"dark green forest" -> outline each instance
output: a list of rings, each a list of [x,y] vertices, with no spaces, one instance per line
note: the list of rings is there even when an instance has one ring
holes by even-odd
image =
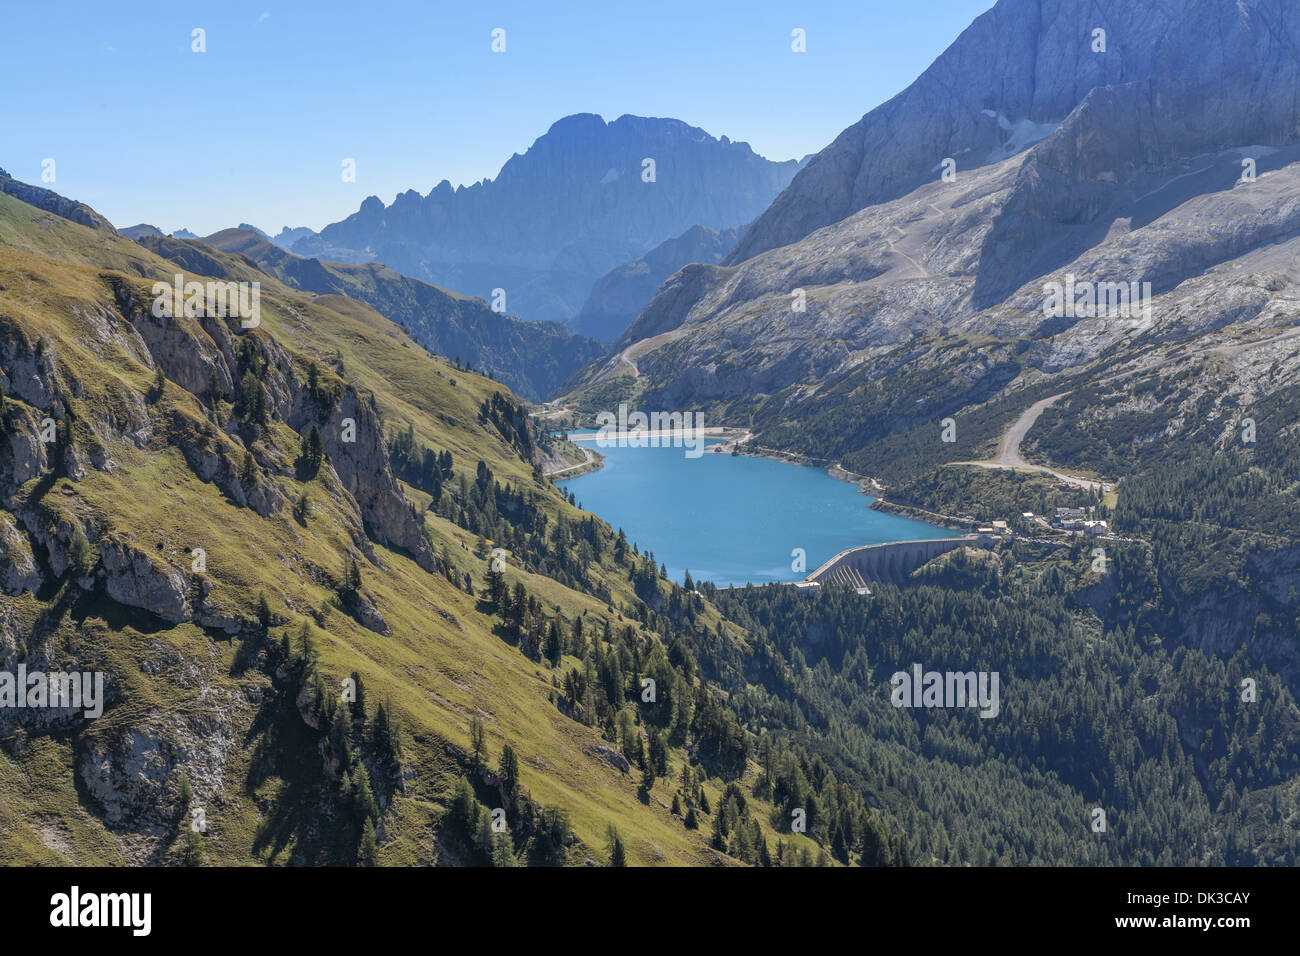
[[[1300,856],[1295,776],[1300,767],[1300,718],[1293,695],[1279,678],[1237,654],[1226,660],[1165,642],[1143,622],[1117,627],[1079,603],[1079,588],[1097,588],[1077,566],[1087,558],[1065,551],[1047,560],[1025,560],[1011,550],[989,559],[957,554],[904,589],[881,585],[867,598],[847,589],[828,589],[811,599],[782,586],[712,592],[722,611],[750,631],[752,654],[743,664],[753,683],[735,683],[732,702],[749,727],[770,737],[799,742],[911,836],[915,861],[955,864],[1294,864]],[[1001,713],[984,720],[972,709],[897,709],[890,704],[890,675],[915,663],[940,671],[997,671],[1001,678]],[[1113,563],[1117,608],[1127,590],[1143,595],[1151,585],[1147,560],[1136,554]],[[1243,702],[1242,680],[1256,680],[1257,700]],[[1091,828],[1095,808],[1106,811],[1106,832]]]

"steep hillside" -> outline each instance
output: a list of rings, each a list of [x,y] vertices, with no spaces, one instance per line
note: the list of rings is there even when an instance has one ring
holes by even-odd
[[[728,261],[734,263],[793,242],[873,204],[899,197],[936,177],[945,158],[953,158],[961,170],[975,169],[1017,153],[1054,130],[1094,89],[1145,82],[1164,70],[1165,83],[1180,83],[1189,73],[1207,75],[1223,65],[1225,49],[1220,46],[1219,17],[1206,14],[1235,5],[1213,0],[1164,0],[1102,7],[1082,0],[1000,0],[978,19],[907,89],[866,115],[813,158],[742,239]],[[1187,39],[1194,30],[1198,35],[1192,47],[1171,43],[1168,34],[1179,32]],[[1282,16],[1285,3],[1277,3],[1264,21],[1271,28]],[[1104,53],[1094,34],[1104,30]]]
[[[716,230],[701,226],[694,226],[681,235],[665,242],[636,260],[621,264],[597,280],[573,325],[576,332],[604,341],[613,341],[621,336],[666,279],[690,263],[718,263],[734,246],[745,227]]]
[[[260,313],[250,329],[237,316],[156,317],[153,283],[172,284],[176,265],[109,231],[90,228],[0,195],[0,534],[0,670],[95,671],[105,675],[102,717],[66,707],[0,710],[0,856],[10,863],[505,863],[606,862],[613,831],[629,861],[646,864],[756,860],[757,833],[811,862],[819,848],[798,834],[778,835],[760,801],[742,813],[723,790],[755,772],[729,744],[712,747],[713,726],[740,729],[679,643],[671,666],[640,594],[665,610],[682,592],[645,575],[653,562],[624,549],[612,557],[613,532],[584,518],[539,476],[536,442],[522,409],[502,386],[431,357],[384,317],[354,299],[297,292],[242,258],[216,252],[186,280],[260,281]],[[559,567],[549,550],[574,529],[590,537],[605,557]],[[724,814],[745,833],[744,847],[709,838],[708,822]],[[642,700],[633,676],[648,671],[660,679],[659,711]],[[572,691],[586,672],[593,683],[619,667],[609,695]],[[480,532],[513,546],[498,574]],[[717,628],[717,614],[701,604],[690,616]],[[488,811],[505,808],[506,830],[494,832]]]
[[[380,263],[353,265],[298,257],[284,251],[250,230],[224,230],[198,242],[164,237],[146,238],[144,244],[159,255],[200,270],[213,260],[207,246],[242,256],[291,287],[313,293],[347,295],[371,306],[393,320],[426,349],[470,366],[506,384],[523,396],[536,400],[551,394],[577,370],[603,353],[600,344],[590,339],[572,335],[556,323],[525,322],[492,310],[482,300],[458,295],[398,273]]]
[[[411,189],[386,206],[375,196],[367,199],[356,214],[292,245],[298,255],[355,262],[380,260],[402,273],[472,295],[491,298],[496,288],[505,290],[509,311],[531,320],[569,320],[577,315],[595,280],[619,264],[632,260],[697,224],[720,230],[752,221],[790,181],[799,165],[796,161],[773,162],[756,155],[747,144],[714,137],[677,120],[624,116],[608,123],[595,114],[579,114],[559,120],[526,151],[507,160],[496,178],[454,189],[446,180],[423,196]]]

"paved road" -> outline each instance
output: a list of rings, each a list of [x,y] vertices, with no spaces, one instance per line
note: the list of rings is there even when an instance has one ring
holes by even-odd
[[[554,470],[548,468],[544,468],[545,477],[554,478],[564,474],[584,468],[591,464],[596,459],[591,451],[585,447],[578,445],[579,450],[584,454],[584,461],[580,463],[565,468]]]
[[[1016,468],[1031,467],[1020,454],[1020,444],[1029,430],[1046,410],[1069,393],[1061,393],[1033,404],[1012,425],[1002,437],[994,461],[1006,467]]]
[[[1067,475],[1045,467],[1026,462],[1020,452],[1020,444],[1029,430],[1047,409],[1070,393],[1061,393],[1033,404],[1009,427],[1002,437],[995,457],[989,460],[955,462],[960,464],[993,469],[1029,471],[1051,475],[1065,482],[1079,485],[1094,490],[1101,490],[1102,483],[1092,479]]]
[[[669,429],[629,429],[621,433],[615,431],[612,441],[622,437],[640,442],[663,439],[693,440],[698,436],[708,440],[721,439],[731,439],[739,430],[728,426],[706,426],[701,428]],[[584,434],[569,434],[569,440],[574,443],[595,442],[599,444],[601,440],[600,430]]]

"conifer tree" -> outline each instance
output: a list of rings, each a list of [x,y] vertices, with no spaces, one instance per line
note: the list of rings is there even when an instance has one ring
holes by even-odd
[[[512,867],[516,865],[515,857],[513,851],[511,838],[508,833],[493,833],[491,859],[493,867]]]
[[[94,551],[81,529],[77,528],[74,532],[69,548],[69,566],[74,575],[82,577],[90,573],[95,564],[96,558]]]
[[[263,633],[266,633],[271,625],[273,614],[272,610],[264,592],[259,592],[259,596],[257,612],[257,618],[258,624]]]
[[[471,717],[470,728],[470,741],[475,767],[481,767],[486,757],[487,749],[485,726],[480,716],[476,713]]]
[[[364,822],[357,855],[357,865],[363,867],[374,867],[378,865],[377,854],[377,849],[374,824],[370,817],[367,817]]]
[[[505,744],[502,750],[499,767],[499,776],[506,793],[513,803],[517,798],[519,782],[519,769],[517,757],[513,749],[509,744]]]
[[[609,867],[627,867],[625,847],[622,840],[616,829],[610,827],[608,832]]]

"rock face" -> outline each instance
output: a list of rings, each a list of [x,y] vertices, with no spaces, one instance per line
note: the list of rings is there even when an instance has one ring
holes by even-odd
[[[494,289],[505,289],[507,310],[532,320],[568,320],[577,314],[596,278],[698,224],[721,229],[752,221],[791,180],[798,162],[774,163],[755,154],[747,144],[716,138],[677,120],[624,116],[610,123],[593,114],[579,114],[559,120],[526,153],[507,160],[496,179],[454,189],[446,180],[423,197],[411,189],[388,206],[370,196],[355,214],[293,244],[298,255],[355,262],[380,260],[398,271],[458,291],[491,299]],[[643,180],[646,159],[654,160],[654,182]]]
[[[234,345],[233,336],[223,320],[209,317],[192,320],[177,320],[170,317],[157,317],[152,314],[151,303],[137,299],[122,282],[115,289],[117,299],[123,313],[147,348],[147,362],[163,371],[167,378],[193,394],[201,395],[206,393],[210,376],[215,374],[223,393],[230,394],[234,384],[231,369],[234,362]]]
[[[1300,59],[1295,44],[1300,34],[1300,8],[1288,0],[1260,0],[1238,3],[1221,0],[1195,0],[1182,18],[1169,25],[1165,42],[1157,47],[1150,74],[1126,77],[1127,82],[1093,88],[1055,133],[1030,154],[1017,179],[1016,187],[987,238],[975,296],[977,304],[993,304],[1033,276],[1069,262],[1112,224],[1116,207],[1131,202],[1153,188],[1152,175],[1189,161],[1194,169],[1210,165],[1206,159],[1231,148],[1243,150],[1220,181],[1229,186],[1241,173],[1240,159],[1294,145],[1300,137]],[[1164,277],[1166,287],[1197,270],[1193,269]]]
[[[21,182],[10,177],[4,170],[0,168],[0,192],[6,193],[28,204],[93,229],[105,230],[111,232],[115,231],[110,223],[85,204],[64,197],[53,191]]]
[[[1140,331],[1156,336],[1161,348],[1144,361],[1160,363],[1175,344],[1225,329],[1277,330],[1295,310],[1300,192],[1300,9],[1288,0],[1184,0],[1119,6],[1105,15],[1083,0],[1004,0],[980,19],[907,91],[865,117],[814,159],[722,264],[690,266],[668,279],[617,344],[621,355],[587,372],[589,384],[636,369],[641,400],[666,409],[751,399],[797,387],[784,413],[797,418],[799,401],[833,376],[864,373],[875,359],[921,335],[961,334],[1027,340],[999,359],[1031,373],[1056,373],[1100,360],[1119,361]],[[1155,300],[1142,325],[1080,315],[1046,315],[1043,285],[1070,275],[1095,283],[1150,283]],[[966,374],[975,381],[989,371],[992,346],[972,352]],[[871,370],[870,379],[892,373],[913,354]],[[1106,53],[1092,52],[1092,30],[1106,30]],[[944,156],[958,160],[955,180],[941,176]]]
[[[612,341],[620,337],[631,322],[650,300],[664,281],[690,263],[717,263],[731,251],[745,228],[740,226],[719,230],[697,225],[681,235],[665,242],[638,259],[620,265],[597,280],[574,325],[576,332],[604,341]]]
[[[126,541],[108,540],[100,544],[101,564],[105,578],[105,590],[109,597],[121,604],[149,611],[169,623],[176,624],[190,619],[189,588],[187,578],[177,569],[155,559]]]
[[[92,741],[80,756],[78,770],[89,797],[97,804],[105,823],[111,828],[133,828],[148,815],[161,816],[160,809],[166,808],[165,787],[177,763],[171,742],[148,731],[130,730],[121,739],[112,741]],[[156,821],[155,836],[164,833],[160,821]]]
[[[5,593],[13,595],[28,591],[36,592],[42,584],[42,577],[37,567],[30,543],[15,525],[11,516],[0,512],[0,587]]]
[[[960,171],[1002,159],[1061,122],[1095,88],[1150,79],[1156,69],[1167,35],[1182,23],[1203,33],[1197,48],[1179,52],[1188,66],[1199,55],[1222,65],[1216,32],[1198,15],[1202,0],[1168,0],[1100,6],[1085,0],[1002,0],[976,20],[909,88],[865,116],[814,157],[743,238],[727,261],[734,263],[803,238],[816,229],[841,220],[871,204],[897,198],[936,176],[944,158],[954,158]],[[1093,53],[1093,30],[1106,30],[1106,53]],[[1218,7],[1237,7],[1237,3],[1211,0]]]
[[[0,431],[0,501],[8,503],[16,491],[27,481],[43,472],[48,466],[50,445],[42,441],[43,429],[41,416],[29,409],[16,410],[10,407],[3,414],[3,427]]]
[[[24,631],[15,612],[0,603],[0,671],[16,677],[19,666],[24,665],[28,674],[43,673],[49,676],[47,706],[0,708],[0,732],[7,736],[20,726],[30,733],[43,733],[84,729],[98,707],[106,710],[121,700],[120,683],[115,673],[103,671],[85,661],[61,656],[51,656],[49,644]],[[81,690],[87,690],[98,696],[96,701],[82,698],[75,703],[70,699],[60,702],[51,691],[66,686],[61,680],[55,683],[53,675],[93,674],[98,671],[100,675],[99,688],[79,681]]]
[[[16,395],[29,405],[42,409],[49,408],[60,388],[57,372],[57,355],[54,346],[42,341],[31,341],[16,324],[6,321],[0,315],[0,382],[4,387],[6,395]]]
[[[377,414],[369,400],[364,400],[349,386],[336,407],[329,411],[326,425],[321,431],[328,460],[343,486],[356,501],[368,533],[379,543],[406,551],[423,569],[433,571],[440,565],[424,535],[421,521],[403,495],[391,470],[387,449]],[[355,426],[350,430],[345,426],[348,420]]]

